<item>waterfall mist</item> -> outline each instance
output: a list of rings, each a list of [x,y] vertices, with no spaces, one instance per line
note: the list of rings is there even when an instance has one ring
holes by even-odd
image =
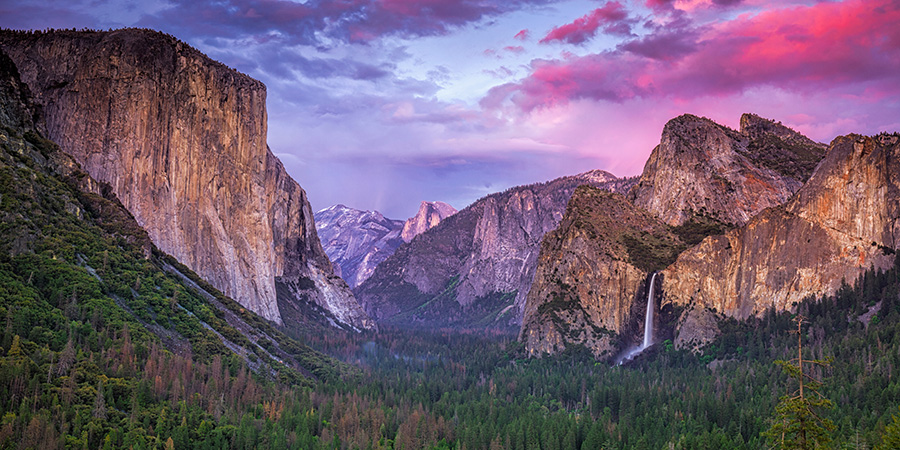
[[[641,345],[632,347],[617,361],[616,365],[620,365],[624,362],[632,359],[653,344],[653,338],[654,302],[654,297],[655,279],[657,274],[655,271],[651,277],[647,301],[647,306],[645,315],[644,332],[643,340]]]

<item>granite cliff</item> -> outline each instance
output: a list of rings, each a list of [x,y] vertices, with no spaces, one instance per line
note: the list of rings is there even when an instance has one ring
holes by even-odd
[[[47,337],[54,328],[78,343],[78,356],[87,365],[135,364],[120,352],[90,355],[90,335],[118,329],[133,337],[135,348],[161,347],[203,365],[213,355],[233,357],[261,376],[290,379],[302,386],[317,378],[340,376],[341,364],[296,341],[204,282],[194,273],[155,247],[146,231],[138,225],[107,184],[95,180],[53,142],[45,138],[40,109],[32,100],[29,88],[21,82],[14,62],[0,49],[0,223],[3,231],[0,235],[0,306],[24,319],[10,324],[22,335],[22,348],[41,348],[31,338],[37,338],[48,353]],[[54,327],[53,323],[70,322],[88,326]],[[126,380],[134,371],[118,371],[119,380]],[[93,383],[78,376],[84,387]],[[55,448],[55,445],[40,445],[36,448]]]
[[[648,273],[658,268],[658,261],[670,260],[685,247],[670,227],[645,210],[636,207],[623,196],[583,185],[577,189],[568,204],[565,215],[559,226],[544,237],[534,280],[527,297],[520,337],[525,343],[529,355],[538,356],[544,353],[555,353],[574,343],[583,345],[599,358],[609,357],[616,349],[617,336],[625,331],[629,318],[642,317],[649,283]]]
[[[895,134],[872,137],[850,135],[836,138],[829,147],[827,155],[806,184],[784,205],[763,211],[744,226],[719,236],[712,236],[680,255],[676,262],[663,271],[665,302],[702,305],[734,317],[743,318],[763,312],[767,308],[788,309],[808,295],[817,296],[834,293],[843,281],[852,282],[864,271],[872,267],[883,269],[892,264],[900,242],[900,139]]]
[[[652,151],[637,185],[629,195],[636,205],[653,213],[670,225],[681,225],[697,217],[712,219],[728,225],[742,225],[762,210],[785,202],[807,180],[824,153],[825,146],[814,142],[782,125],[751,114],[744,114],[740,119],[741,131],[735,131],[707,119],[687,114],[671,120],[665,125],[659,145]]]
[[[439,201],[435,202],[422,201],[416,215],[406,220],[402,227],[401,236],[404,242],[409,242],[416,236],[436,226],[443,220],[457,212],[455,208],[445,203]]]
[[[409,324],[466,326],[508,328],[521,322],[527,291],[533,279],[541,240],[546,232],[555,229],[562,217],[568,200],[579,185],[586,184],[617,192],[626,192],[634,182],[602,171],[593,171],[579,175],[560,178],[549,182],[512,188],[483,198],[444,220],[440,224],[399,247],[395,253],[378,266],[372,276],[354,290],[367,313],[378,320]]]
[[[404,221],[387,219],[378,211],[363,211],[340,205],[336,205],[319,211],[314,214],[317,231],[326,253],[336,266],[335,270],[352,288],[358,286],[371,275],[377,265],[389,256],[405,241],[399,236],[404,226]]]
[[[258,314],[279,324],[283,318],[278,305],[314,302],[329,311],[339,322],[358,327],[372,326],[345,283],[334,273],[317,237],[306,193],[287,173],[266,145],[265,87],[261,83],[212,60],[191,47],[165,34],[147,30],[128,29],[109,32],[0,32],[0,45],[10,56],[43,109],[47,133],[93,177],[108,185],[160,249],[171,254],[216,287]]]
[[[536,274],[528,296],[520,337],[530,354],[555,353],[572,344],[583,344],[598,357],[609,356],[638,338],[645,313],[647,286],[651,273],[665,269],[685,251],[689,254],[717,238],[707,238],[746,223],[762,211],[783,204],[808,180],[825,152],[825,147],[777,123],[746,113],[741,119],[741,131],[735,131],[704,118],[688,115],[677,117],[666,124],[659,144],[653,151],[638,182],[625,198],[609,197],[585,189],[573,197],[559,228],[545,237]],[[680,297],[680,301],[668,301],[660,319],[674,326],[679,308],[692,302]],[[709,323],[703,309],[686,308],[691,320],[679,323]],[[714,267],[719,263],[717,257],[698,250],[706,266]],[[670,287],[671,266],[656,283]]]

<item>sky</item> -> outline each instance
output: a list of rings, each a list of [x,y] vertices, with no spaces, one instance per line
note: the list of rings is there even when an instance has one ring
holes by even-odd
[[[166,32],[267,85],[268,145],[308,194],[314,211],[339,203],[358,209],[379,210],[389,218],[404,219],[415,214],[420,201],[443,201],[461,209],[482,196],[516,186],[601,168],[619,176],[639,175],[667,120],[687,112],[737,129],[741,113],[750,112],[779,121],[824,144],[841,134],[900,130],[900,0],[641,0],[637,1],[549,0],[0,0],[0,26],[14,29],[146,27]]]

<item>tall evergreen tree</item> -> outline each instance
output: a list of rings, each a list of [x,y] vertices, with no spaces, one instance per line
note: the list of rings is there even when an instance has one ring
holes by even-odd
[[[804,360],[802,352],[802,326],[805,318],[799,315],[794,319],[797,323],[798,345],[798,358],[787,361],[779,360],[775,363],[783,368],[789,377],[797,381],[798,389],[789,395],[782,396],[775,410],[776,414],[769,429],[763,433],[768,439],[771,448],[803,450],[821,448],[830,441],[829,432],[836,428],[830,420],[821,416],[818,411],[833,408],[832,402],[820,394],[821,382],[804,371],[804,364],[824,367],[830,365],[830,360]]]

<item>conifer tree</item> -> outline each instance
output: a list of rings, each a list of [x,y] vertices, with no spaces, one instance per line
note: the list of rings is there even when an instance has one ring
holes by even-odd
[[[22,353],[20,341],[20,335],[15,335],[6,356],[13,357],[17,357],[22,356]]]
[[[789,377],[797,381],[798,389],[789,395],[782,396],[775,410],[776,414],[769,429],[763,433],[767,437],[770,448],[803,450],[821,448],[830,441],[829,432],[836,428],[830,420],[821,416],[818,411],[833,408],[833,403],[818,392],[823,384],[808,373],[810,365],[826,367],[830,364],[830,360],[804,360],[802,352],[802,326],[805,319],[799,315],[794,319],[797,323],[798,345],[798,357],[787,361],[779,360],[774,363],[781,366]],[[804,364],[808,366],[804,372]]]
[[[884,434],[882,436],[882,444],[875,449],[877,450],[888,450],[900,448],[900,418],[896,415],[892,415],[892,423],[886,426]]]
[[[107,411],[106,404],[103,393],[102,384],[98,382],[97,390],[97,394],[95,398],[94,406],[92,412],[93,417],[98,418],[104,420],[107,418]]]
[[[61,353],[56,368],[57,375],[62,375],[67,373],[75,361],[76,354],[72,339],[70,336],[64,349]]]

